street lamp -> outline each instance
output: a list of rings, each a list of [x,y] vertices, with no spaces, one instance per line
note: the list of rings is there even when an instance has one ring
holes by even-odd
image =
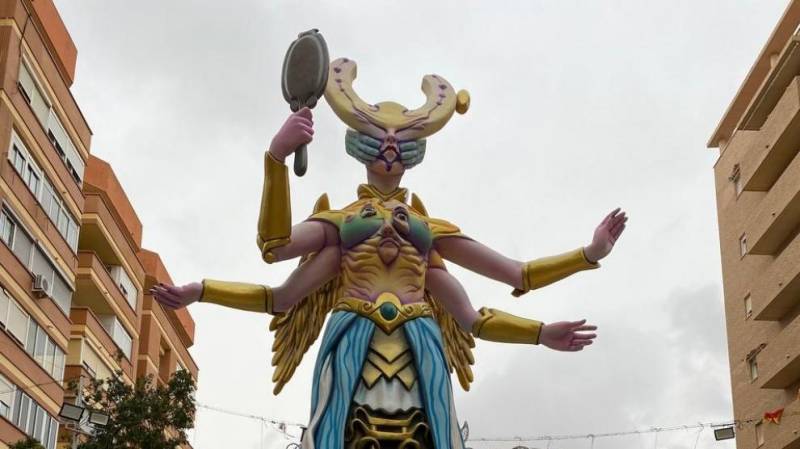
[[[716,442],[717,441],[732,439],[735,437],[735,432],[733,426],[723,427],[714,429],[714,434]]]
[[[63,403],[59,412],[58,416],[78,425],[81,425],[87,422],[97,427],[105,427],[108,423],[110,417],[108,414],[97,410],[89,409],[81,406],[68,403]]]
[[[75,405],[67,403],[63,403],[58,414],[58,416],[72,422],[79,423],[82,419],[86,408]]]
[[[99,427],[105,427],[108,423],[110,418],[108,414],[95,410],[90,410],[89,415],[88,422],[94,426]]]

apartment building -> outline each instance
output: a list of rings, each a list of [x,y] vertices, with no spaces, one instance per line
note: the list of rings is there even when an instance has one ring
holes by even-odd
[[[744,422],[737,432],[737,448],[786,449],[800,447],[800,236],[800,64],[800,1],[792,0],[773,31],[707,145],[719,149],[720,154],[714,168],[715,175],[727,330],[735,418]],[[780,425],[761,420],[765,413],[783,409]]]
[[[120,371],[126,381],[151,373],[162,383],[177,369],[188,370],[196,379],[197,367],[187,349],[193,344],[194,323],[187,311],[166,311],[145,294],[153,282],[169,281],[169,274],[157,254],[142,248],[142,225],[109,163],[90,155],[91,131],[69,89],[74,80],[77,49],[51,0],[0,0],[0,241],[0,449],[29,435],[41,441],[47,449],[54,449],[72,438],[57,416],[63,403],[80,401],[64,388],[69,380],[108,377]]]

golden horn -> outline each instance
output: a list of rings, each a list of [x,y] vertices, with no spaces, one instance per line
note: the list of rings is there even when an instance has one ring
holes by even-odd
[[[353,88],[353,82],[358,74],[356,62],[346,58],[340,58],[330,63],[330,71],[325,92],[326,100],[338,117],[350,127],[362,133],[382,140],[387,134],[392,133],[400,140],[417,140],[431,135],[442,128],[457,109],[460,114],[466,112],[469,104],[469,94],[463,90],[456,93],[448,81],[437,75],[427,75],[423,78],[421,87],[427,101],[417,109],[411,110],[395,102],[384,102],[373,105],[367,103],[358,96]]]

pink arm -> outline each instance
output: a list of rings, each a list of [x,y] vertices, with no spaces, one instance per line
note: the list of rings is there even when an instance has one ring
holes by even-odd
[[[446,309],[456,320],[463,329],[468,332],[472,332],[472,326],[479,317],[478,313],[473,307],[465,290],[458,280],[444,269],[436,268],[430,268],[426,274],[426,289],[438,300],[444,305]]]
[[[272,289],[272,312],[284,312],[337,275],[339,271],[340,253],[338,245],[324,247],[318,254],[295,269],[283,284]],[[160,304],[173,309],[185,307],[199,300],[204,290],[202,282],[194,282],[181,286],[174,286],[163,284],[156,284],[149,291]],[[229,303],[216,303],[246,310],[265,312],[265,310],[256,310],[264,307],[263,299],[257,299],[257,307],[253,308],[252,299],[246,299],[243,303],[244,307]],[[261,287],[256,284],[245,284],[260,291]]]
[[[504,283],[518,289],[524,289],[523,282],[523,270],[525,263],[511,259],[474,240],[456,237],[442,237],[435,242],[435,248],[442,257],[479,274]],[[626,213],[617,208],[607,215],[595,229],[591,243],[583,248],[583,254],[587,261],[593,264],[606,257],[612,250],[616,242],[624,230],[628,219]]]
[[[458,280],[445,270],[438,268],[432,268],[427,271],[426,278],[426,289],[437,299],[456,320],[462,329],[471,334],[474,323],[480,318],[480,314],[474,309],[466,292]],[[586,320],[572,322],[565,321],[542,325],[538,343],[552,349],[562,351],[580,351],[586,346],[592,344],[596,336],[596,326],[586,324]]]
[[[338,245],[338,235],[336,227],[332,224],[318,221],[305,221],[291,227],[291,239],[289,243],[284,246],[275,248],[271,251],[276,257],[276,261],[288,260],[315,252],[319,252],[326,247]]]
[[[292,272],[285,282],[280,286],[273,288],[273,306],[275,312],[285,312],[305,297],[319,288],[339,273],[341,256],[339,246],[327,246],[310,260],[302,264]]]
[[[456,237],[445,237],[437,240],[435,244],[436,249],[442,257],[472,271],[516,288],[522,288],[522,278],[523,262],[513,260],[474,240]]]

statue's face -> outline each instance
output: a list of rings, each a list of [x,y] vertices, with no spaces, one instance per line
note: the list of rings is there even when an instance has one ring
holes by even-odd
[[[389,131],[383,139],[380,148],[380,152],[376,159],[371,163],[367,165],[368,169],[372,172],[378,175],[401,175],[405,172],[405,168],[401,161],[400,155],[400,151],[398,147],[398,142],[393,131]]]

